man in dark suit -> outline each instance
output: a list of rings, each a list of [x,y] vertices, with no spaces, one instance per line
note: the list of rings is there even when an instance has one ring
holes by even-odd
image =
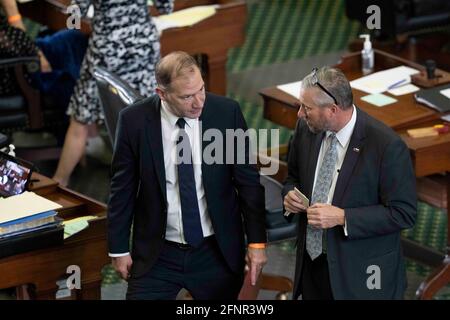
[[[290,147],[288,163],[288,177],[283,191],[284,205],[290,219],[295,214],[299,214],[297,253],[294,298],[302,294],[302,299],[402,299],[406,286],[406,276],[401,247],[400,230],[413,227],[416,216],[416,199],[415,180],[408,148],[395,132],[354,106],[350,83],[339,69],[324,67],[311,73],[303,79],[299,96],[300,106],[298,113],[299,120]],[[295,187],[310,200],[310,207],[304,202]]]
[[[128,281],[127,299],[174,299],[181,288],[187,289],[195,299],[236,299],[243,282],[244,267],[247,260],[253,285],[266,261],[265,248],[266,243],[264,193],[256,166],[249,164],[248,138],[243,145],[239,145],[235,139],[225,146],[226,131],[246,130],[246,123],[236,101],[205,92],[204,81],[194,59],[184,52],[174,52],[162,58],[156,67],[157,95],[143,100],[127,108],[120,113],[112,167],[111,193],[108,208],[108,237],[110,254],[114,268]],[[231,154],[236,159],[243,155],[246,161],[225,161],[226,156]],[[129,249],[130,229],[133,224],[133,237],[131,255]],[[249,243],[246,255],[245,240]]]

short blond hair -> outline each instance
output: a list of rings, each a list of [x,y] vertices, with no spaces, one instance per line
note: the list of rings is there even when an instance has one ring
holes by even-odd
[[[169,88],[172,81],[178,77],[182,76],[186,74],[195,73],[197,70],[200,71],[200,69],[196,61],[192,56],[185,52],[181,51],[175,51],[165,56],[157,63],[156,68],[156,80],[159,86],[163,88]]]

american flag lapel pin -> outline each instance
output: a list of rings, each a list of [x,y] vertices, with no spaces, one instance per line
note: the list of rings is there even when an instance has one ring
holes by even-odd
[[[353,151],[357,153],[361,152],[360,151],[360,149],[355,147],[354,149],[353,147]]]

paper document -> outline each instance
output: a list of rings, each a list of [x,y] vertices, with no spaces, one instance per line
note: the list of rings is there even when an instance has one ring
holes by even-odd
[[[202,6],[198,6],[192,7],[185,9],[176,11],[173,13],[152,18],[159,32],[161,32],[166,29],[177,27],[182,27],[191,26],[214,15],[216,11],[216,8],[220,5],[206,5]]]
[[[446,97],[450,99],[450,87],[449,89],[441,90],[440,93]]]
[[[87,228],[89,224],[88,221],[99,217],[95,216],[84,216],[82,217],[81,217],[69,220],[63,222],[64,228],[64,239],[65,239]]]
[[[442,116],[441,115],[441,119],[445,121],[450,122],[450,114]]]
[[[295,193],[299,196],[299,197],[302,201],[305,207],[308,208],[309,206],[309,199],[299,190],[295,187],[294,188]],[[287,210],[284,214],[284,216],[288,216],[292,213],[288,211]]]
[[[389,93],[396,96],[398,96],[403,95],[415,92],[420,90],[420,88],[412,84],[408,84],[400,87],[395,88],[387,91]]]
[[[350,82],[351,87],[358,90],[372,94],[381,93],[393,89],[398,86],[407,84],[411,82],[411,75],[419,73],[419,70],[414,69],[406,66],[401,66],[399,67],[393,68],[371,74],[367,76],[354,80]]]
[[[63,207],[57,203],[56,203],[38,195],[33,192],[27,191],[24,193],[6,198],[0,199],[0,223],[2,223],[26,217],[48,211],[54,210]]]
[[[289,94],[295,98],[298,99],[299,97],[299,95],[301,84],[302,81],[296,81],[298,82],[294,82],[281,85],[278,85],[277,88]]]
[[[380,93],[378,94],[373,94],[361,97],[361,100],[365,101],[376,106],[380,107],[397,102],[397,100],[386,95]]]

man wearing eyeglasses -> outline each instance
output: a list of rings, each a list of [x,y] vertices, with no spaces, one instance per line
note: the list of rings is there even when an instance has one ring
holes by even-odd
[[[195,60],[185,52],[173,52],[161,59],[156,68],[157,95],[142,100],[123,110],[120,114],[112,166],[111,194],[108,205],[108,243],[113,266],[128,283],[127,299],[175,299],[181,288],[187,289],[194,299],[236,299],[243,283],[245,258],[248,264],[251,283],[255,283],[266,261],[265,248],[266,239],[264,190],[260,184],[258,170],[248,161],[231,163],[220,157],[232,152],[237,156],[239,152],[249,160],[249,147],[239,151],[235,142],[228,143],[224,137],[229,130],[245,131],[247,127],[237,101],[205,92],[204,82]],[[204,157],[210,149],[215,149],[219,161],[207,161]],[[207,129],[214,129],[214,139],[202,137]],[[133,226],[133,243],[130,251],[130,230]],[[245,236],[248,244],[246,249]]]
[[[295,215],[299,215],[296,270],[293,296],[296,300],[301,294],[303,299],[402,299],[406,288],[406,274],[400,242],[400,231],[413,226],[416,218],[416,198],[415,179],[408,148],[395,132],[354,105],[351,87],[344,74],[339,69],[323,67],[312,72],[303,79],[299,95],[298,121],[290,147],[288,163],[288,176],[283,191],[284,205],[290,219]],[[305,203],[294,188],[302,192],[309,199],[310,207]]]

